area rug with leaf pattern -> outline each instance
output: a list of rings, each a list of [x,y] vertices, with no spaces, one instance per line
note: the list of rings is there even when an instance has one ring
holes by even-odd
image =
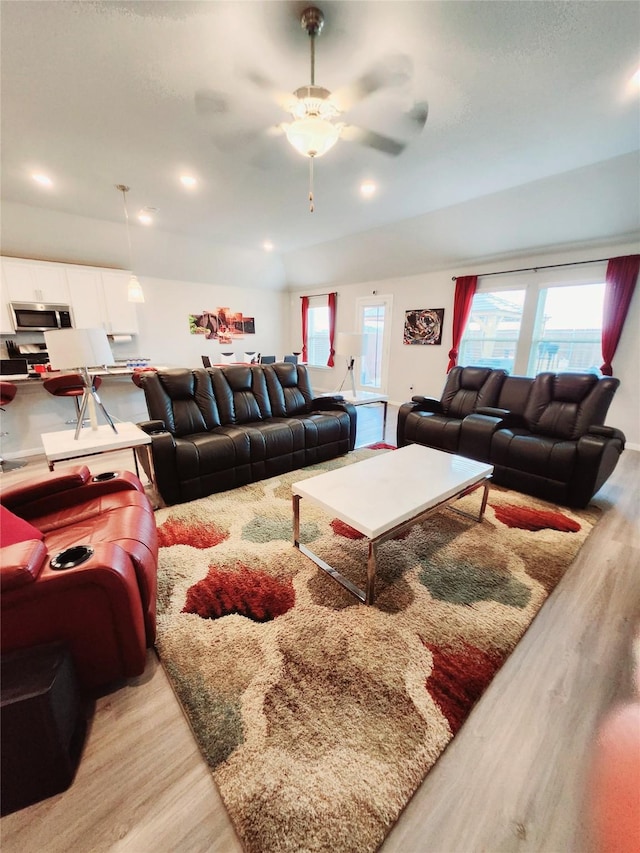
[[[445,509],[379,548],[376,605],[362,605],[293,546],[291,483],[391,450],[362,449],[338,459],[157,512],[161,545],[159,567],[158,652],[244,846],[251,853],[278,851],[375,851],[424,777],[462,725],[474,705],[573,560],[597,520],[599,509],[572,511],[493,486],[482,524]],[[300,540],[362,588],[365,584],[367,542],[353,530],[302,500]],[[480,490],[458,504],[477,512]]]

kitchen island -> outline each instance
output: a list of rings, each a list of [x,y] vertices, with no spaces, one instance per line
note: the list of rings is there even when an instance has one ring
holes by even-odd
[[[44,453],[41,437],[43,433],[75,429],[75,421],[71,424],[65,423],[75,417],[75,407],[71,398],[55,397],[42,388],[43,380],[59,373],[44,373],[8,381],[15,382],[18,390],[14,399],[1,414],[2,430],[9,434],[2,436],[2,455],[9,460],[27,457]],[[101,376],[102,382],[98,393],[105,407],[115,422],[139,422],[148,418],[144,392],[132,382],[133,369],[125,366],[114,367],[90,369],[90,374]],[[98,422],[103,423],[103,415],[98,411]]]

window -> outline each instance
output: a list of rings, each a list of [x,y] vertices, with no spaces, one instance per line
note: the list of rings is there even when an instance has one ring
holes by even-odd
[[[528,375],[535,375],[541,371],[598,372],[602,357],[602,322],[605,287],[603,283],[583,286],[554,287],[542,289],[539,294],[536,318],[529,358]]]
[[[307,364],[314,367],[326,367],[329,355],[329,309],[327,295],[323,296],[309,296],[309,305],[307,319]]]
[[[531,280],[510,288],[480,289],[474,296],[470,317],[461,342],[458,364],[475,365],[506,369],[510,373],[533,376],[542,371],[583,372],[598,372],[602,358],[601,349],[602,318],[605,284],[597,276],[591,281],[574,283],[569,279],[577,273],[572,270],[564,275],[565,281]]]
[[[458,362],[462,365],[477,365],[505,369],[513,374],[521,325],[525,293],[524,289],[500,292],[475,292],[470,315],[462,340]]]
[[[392,300],[390,296],[381,296],[357,299],[357,329],[363,336],[363,344],[362,355],[359,361],[358,387],[364,390],[381,393],[386,387],[386,379],[390,342],[390,335]]]

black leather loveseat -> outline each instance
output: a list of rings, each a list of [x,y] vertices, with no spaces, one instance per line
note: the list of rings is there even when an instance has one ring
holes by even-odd
[[[604,426],[606,414],[619,383],[616,378],[601,378],[589,373],[542,373],[533,378],[508,375],[504,372],[478,367],[454,367],[449,374],[441,400],[417,396],[400,407],[396,440],[399,447],[412,443],[422,444],[490,463],[494,466],[493,480],[498,484],[571,507],[584,507],[612,473],[624,448],[625,436],[619,429]]]
[[[139,380],[144,391],[150,420],[138,425],[152,436],[152,451],[158,489],[164,501],[171,504],[192,500],[339,456],[353,450],[355,444],[356,408],[337,397],[313,398],[306,366],[286,363],[271,365],[233,365],[203,369],[168,369],[145,373]]]

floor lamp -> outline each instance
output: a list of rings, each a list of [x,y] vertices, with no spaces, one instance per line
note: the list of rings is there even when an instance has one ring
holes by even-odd
[[[347,371],[337,391],[342,391],[344,384],[350,376],[350,381],[352,393],[355,399],[356,394],[355,371],[354,372],[356,358],[362,354],[364,339],[363,334],[349,333],[343,333],[339,332],[337,335],[336,346],[336,354],[347,356]]]
[[[117,434],[117,429],[94,387],[89,371],[89,367],[106,366],[115,363],[104,329],[97,328],[87,329],[59,329],[45,332],[45,343],[52,368],[58,370],[74,370],[82,375],[84,382],[84,389],[74,438],[78,440],[87,408],[92,431],[98,429],[96,406],[100,408],[111,428]]]

